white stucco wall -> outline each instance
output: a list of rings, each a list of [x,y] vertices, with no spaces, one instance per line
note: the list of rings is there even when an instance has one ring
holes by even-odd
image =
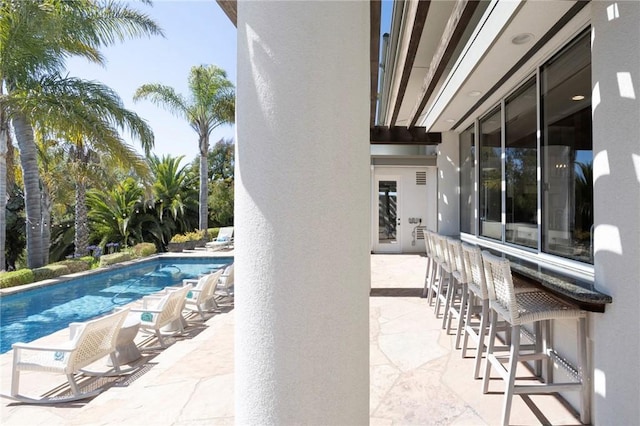
[[[594,424],[637,424],[640,420],[640,321],[640,97],[640,1],[594,1],[592,5],[592,79],[593,141],[594,159],[595,279],[598,289],[613,296],[613,304],[607,306],[605,314],[593,315],[591,324],[594,338],[594,405],[593,418]]]
[[[235,423],[257,425],[316,424],[369,424],[369,338],[368,321],[370,205],[369,188],[369,2],[282,2],[238,1],[238,48],[235,236],[236,291],[235,296]]]
[[[438,148],[437,164],[438,172],[437,186],[438,202],[438,209],[437,220],[438,225],[437,232],[443,235],[457,236],[459,232],[459,138],[458,133],[454,132],[442,132],[442,141]]]

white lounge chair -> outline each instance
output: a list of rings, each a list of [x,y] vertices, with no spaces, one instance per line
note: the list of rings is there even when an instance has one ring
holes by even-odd
[[[232,263],[226,267],[221,275],[217,286],[215,290],[215,294],[218,299],[222,297],[233,297],[234,293],[234,281],[235,277],[234,270],[234,264]]]
[[[71,323],[69,327],[70,331],[70,341],[56,346],[41,346],[31,343],[16,343],[12,345],[13,351],[13,365],[11,389],[11,395],[1,395],[4,397],[31,404],[59,403],[89,398],[100,393],[100,389],[82,393],[73,375],[80,372],[90,375],[104,376],[117,374],[121,372],[115,356],[116,343],[119,332],[130,310],[124,309],[112,314],[82,323]],[[19,393],[20,375],[21,371],[35,371],[65,374],[73,395],[66,397],[30,397]],[[110,356],[113,368],[103,373],[90,372],[83,369],[106,356]]]
[[[227,248],[233,243],[233,239],[234,227],[230,226],[231,227],[226,227],[220,228],[217,238],[205,244],[205,248],[210,251],[221,250],[219,249]]]
[[[139,314],[141,323],[139,329],[154,333],[157,338],[161,348],[167,348],[162,335],[173,335],[182,334],[184,331],[183,321],[181,313],[185,303],[187,293],[192,289],[192,285],[188,284],[182,287],[169,289],[164,294],[152,295],[143,297],[142,302],[144,306],[140,309],[129,309],[133,313]]]
[[[195,286],[187,293],[185,305],[185,309],[199,313],[203,321],[206,319],[205,314],[206,312],[210,312],[218,308],[215,298],[215,291],[219,280],[224,271],[223,268],[217,271],[203,276],[198,279],[189,279],[183,280],[183,284],[195,284]]]

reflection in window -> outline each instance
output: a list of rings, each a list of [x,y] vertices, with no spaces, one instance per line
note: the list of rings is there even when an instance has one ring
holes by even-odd
[[[378,196],[379,220],[379,243],[390,244],[397,243],[396,227],[397,225],[397,181],[379,181]]]
[[[543,175],[542,220],[543,232],[542,251],[586,262],[593,262],[592,252],[593,198],[591,95],[591,70],[590,39],[586,33],[541,68],[542,118],[542,171]]]
[[[531,80],[518,92],[506,100],[505,105],[505,173],[506,195],[506,241],[533,248],[538,247],[537,202],[537,136],[536,89],[535,80]]]
[[[473,126],[460,134],[460,157],[461,161],[460,172],[460,232],[475,234],[475,198],[474,193],[475,171],[475,142],[474,140],[475,134]]]
[[[501,181],[501,114],[499,108],[480,121],[479,135],[480,157],[479,163],[480,171],[479,196],[480,235],[487,237],[502,240],[502,234],[501,216],[502,208]]]

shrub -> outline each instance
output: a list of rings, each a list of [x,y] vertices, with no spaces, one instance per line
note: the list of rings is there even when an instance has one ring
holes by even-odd
[[[34,275],[32,270],[28,269],[23,269],[14,271],[2,273],[0,275],[0,288],[7,288],[27,284],[34,282]]]
[[[188,238],[188,241],[192,241],[196,242],[200,241],[204,241],[206,231],[202,230],[195,230],[197,231],[185,233],[187,234],[184,235]]]
[[[33,273],[34,281],[40,281],[55,278],[69,273],[70,272],[69,268],[65,265],[61,264],[51,264],[39,268],[33,269]]]
[[[94,263],[94,258],[91,256],[85,256],[85,257],[73,259],[69,259],[54,263],[54,265],[65,265],[69,269],[69,273],[76,273],[89,270],[91,269]]]
[[[177,243],[184,243],[194,241],[199,241],[204,240],[205,236],[205,230],[197,230],[192,232],[188,232],[184,234],[177,234],[173,236],[170,242]]]
[[[184,243],[190,241],[186,234],[177,234],[173,236],[170,241],[172,243]]]
[[[132,247],[132,251],[134,256],[137,257],[145,257],[156,253],[156,249],[155,244],[151,243],[139,243]]]
[[[120,252],[118,253],[109,254],[105,255],[102,255],[100,259],[100,267],[108,266],[114,264],[131,260],[133,256],[130,253]]]

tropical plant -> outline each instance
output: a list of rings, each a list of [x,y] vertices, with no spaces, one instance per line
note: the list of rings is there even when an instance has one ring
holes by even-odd
[[[209,201],[210,217],[213,223],[217,226],[225,226],[232,225],[234,221],[234,183],[232,178],[210,182],[210,197]]]
[[[78,55],[103,65],[104,59],[98,49],[132,37],[162,34],[161,30],[148,16],[133,9],[127,4],[120,4],[114,1],[72,0],[5,0],[0,3],[0,86],[4,85],[8,93],[3,99],[12,101],[11,106],[4,102],[0,105],[8,113],[13,125],[19,149],[25,189],[25,202],[27,217],[27,241],[28,263],[31,268],[43,265],[42,222],[40,179],[32,124],[43,117],[39,111],[34,111],[20,102],[18,98],[25,99],[37,92],[44,77],[54,75],[64,69],[65,58]],[[66,116],[67,110],[49,109],[48,122],[55,123],[54,115]],[[53,81],[64,82],[64,77]]]
[[[233,140],[228,140],[222,139],[213,145],[208,156],[209,166],[208,172],[209,174],[209,178],[214,181],[218,180],[233,179],[234,177],[234,164],[235,166],[234,155],[235,145]]]
[[[210,133],[217,127],[223,124],[233,122],[235,109],[235,93],[233,85],[227,78],[225,71],[213,65],[192,66],[189,77],[189,98],[178,93],[171,87],[160,84],[146,84],[138,88],[134,95],[134,100],[148,99],[156,105],[164,107],[178,117],[184,118],[198,135],[200,164],[199,203],[199,229],[208,229],[208,186],[207,171]]]
[[[96,83],[73,79],[68,79],[67,86],[74,86],[75,90],[65,89],[65,93],[76,93],[82,96],[71,96],[66,104],[62,105],[67,111],[72,110],[71,116],[76,116],[80,119],[58,124],[58,131],[68,155],[69,161],[69,170],[75,184],[75,219],[75,256],[86,256],[89,239],[89,231],[87,219],[86,192],[88,185],[92,182],[100,182],[95,177],[100,175],[100,166],[107,158],[111,165],[125,169],[131,169],[144,180],[149,180],[150,174],[146,162],[131,146],[124,142],[114,124],[123,129],[127,129],[139,140],[147,153],[153,145],[153,133],[144,120],[124,107],[118,95],[107,87]],[[67,99],[63,94],[57,97],[58,101]]]
[[[164,156],[160,158],[151,155],[149,162],[153,177],[153,184],[152,189],[154,201],[153,207],[164,234],[162,245],[164,247],[172,235],[192,229],[197,225],[197,209],[198,195],[195,189],[187,166],[180,166],[183,156],[178,157]]]
[[[25,220],[24,207],[24,197],[22,192],[18,186],[14,185],[6,206],[6,222],[3,223],[6,227],[6,270],[13,270],[18,269],[18,263],[26,246]]]
[[[4,109],[0,106],[0,271],[4,270],[6,261],[5,253],[6,245],[6,233],[7,215],[6,208],[8,200],[8,189],[14,185],[13,148],[10,133],[8,117]],[[0,83],[0,98],[2,98],[3,89]]]
[[[100,245],[104,247],[107,242],[116,241],[126,247],[131,243],[143,242],[142,229],[142,223],[146,224],[150,232],[159,232],[155,217],[144,211],[143,188],[132,178],[127,178],[113,188],[107,191],[91,190],[87,191],[87,204],[90,208],[88,216],[95,234],[100,237]]]

